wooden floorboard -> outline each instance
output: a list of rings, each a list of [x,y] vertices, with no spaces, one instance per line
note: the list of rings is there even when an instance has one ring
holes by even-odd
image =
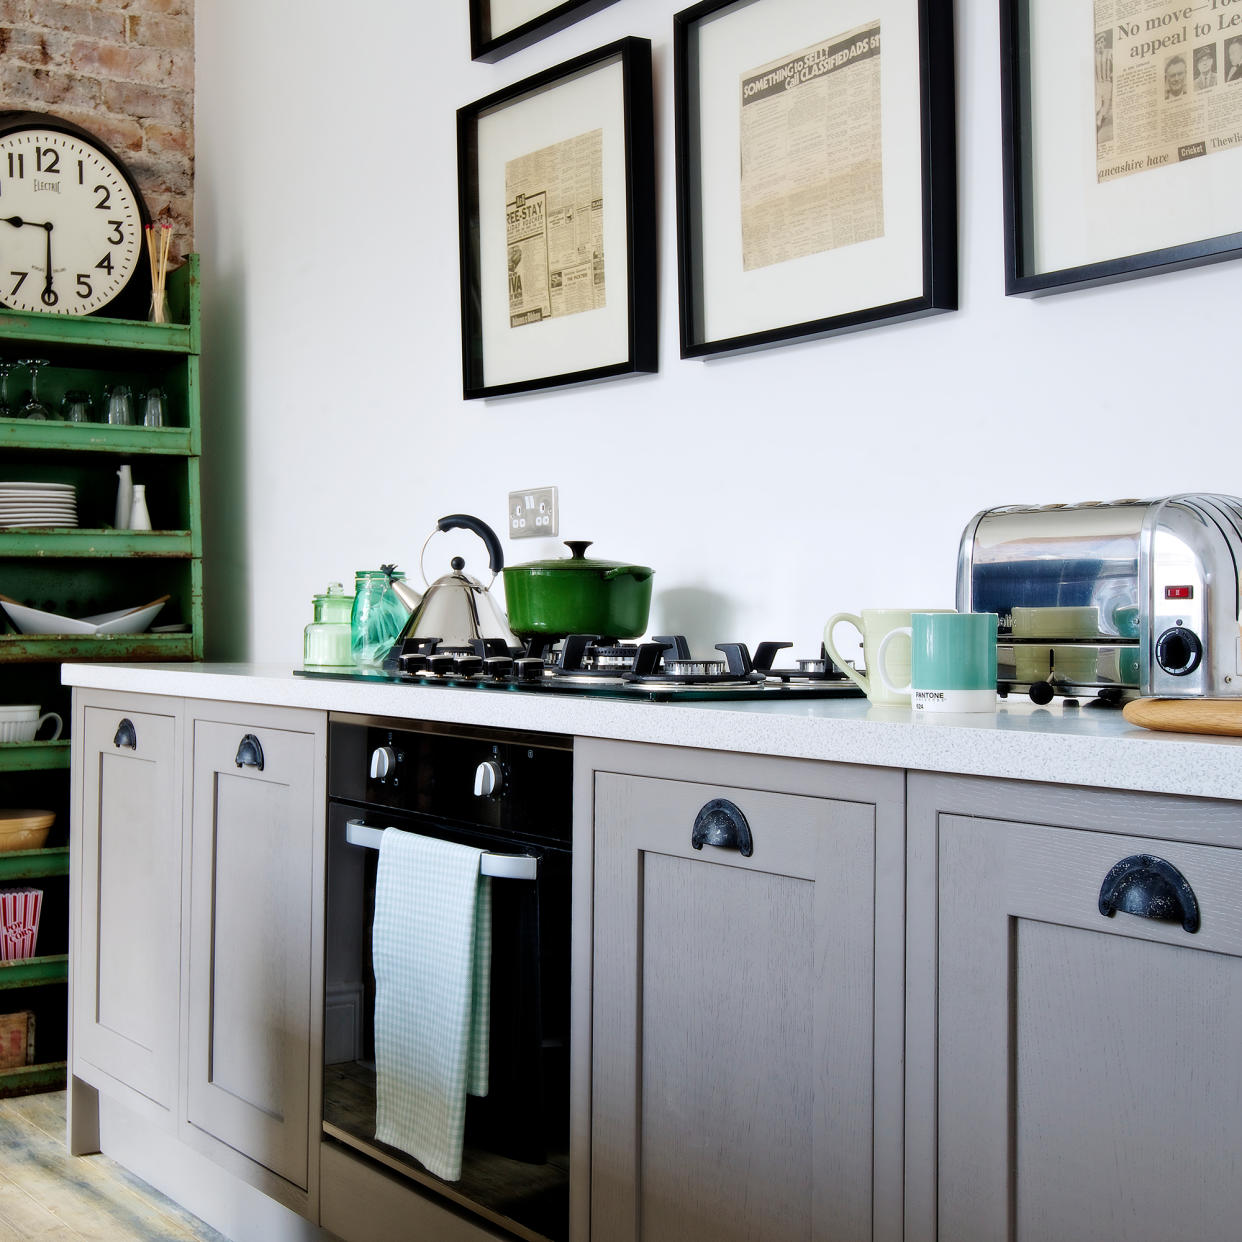
[[[65,1095],[64,1091],[0,1100],[0,1242],[63,1239],[67,1242],[228,1242],[222,1236],[102,1154],[73,1158],[65,1149]]]

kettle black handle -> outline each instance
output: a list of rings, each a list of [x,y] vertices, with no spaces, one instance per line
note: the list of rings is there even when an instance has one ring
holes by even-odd
[[[494,574],[500,572],[504,565],[502,546],[495,532],[486,524],[473,516],[462,514],[453,514],[441,518],[437,524],[438,531],[445,531],[456,528],[469,530],[476,534],[484,543],[488,550],[490,566]]]

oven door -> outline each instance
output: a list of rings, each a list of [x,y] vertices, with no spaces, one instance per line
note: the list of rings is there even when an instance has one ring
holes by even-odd
[[[365,811],[349,804],[329,803],[324,1101],[324,1134],[526,1239],[564,1242],[568,1233],[568,1042],[570,851],[389,811]],[[473,846],[498,856],[492,869],[492,948],[488,1095],[468,1098],[461,1180],[449,1183],[426,1171],[416,1159],[375,1139],[374,982],[371,941],[378,849],[362,844],[388,826]]]

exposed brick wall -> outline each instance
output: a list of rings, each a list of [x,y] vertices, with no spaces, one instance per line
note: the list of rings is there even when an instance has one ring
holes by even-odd
[[[173,224],[172,251],[175,261],[193,249],[194,0],[0,0],[0,107],[47,111],[84,127],[104,140],[131,169],[152,216]]]

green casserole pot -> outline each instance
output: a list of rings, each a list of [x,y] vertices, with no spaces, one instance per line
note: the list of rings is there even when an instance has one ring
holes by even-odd
[[[503,568],[506,604],[510,630],[520,637],[538,635],[560,638],[570,634],[589,634],[623,638],[638,637],[646,632],[651,595],[653,569],[646,567],[585,558],[590,541],[566,541],[572,556]]]

